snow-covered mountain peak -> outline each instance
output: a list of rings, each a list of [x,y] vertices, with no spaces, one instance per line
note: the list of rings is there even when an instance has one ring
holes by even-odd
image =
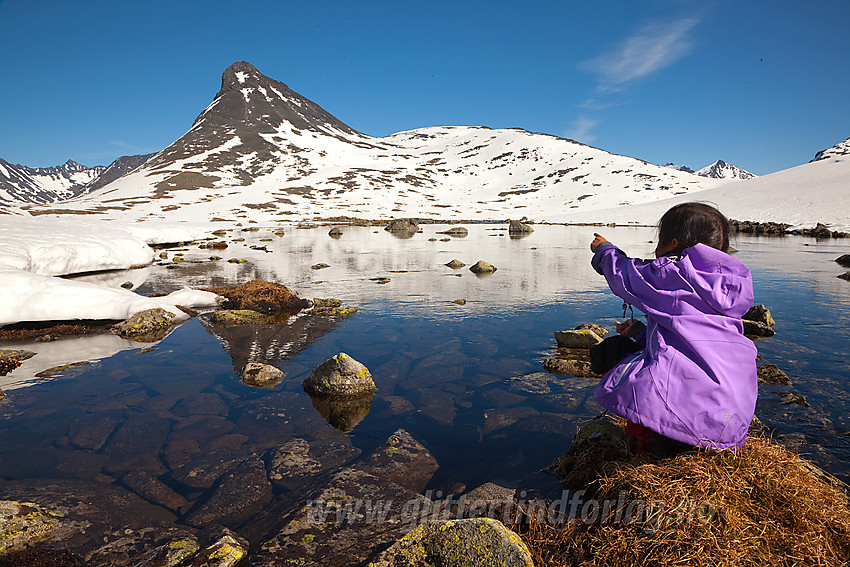
[[[685,165],[675,164],[671,162],[665,163],[663,167],[689,173],[696,173],[693,169]]]
[[[758,176],[737,166],[728,163],[722,160],[718,160],[714,164],[704,167],[695,173],[700,176],[718,179],[737,179],[741,180],[754,178]]]
[[[841,156],[846,156],[850,155],[850,137],[830,148],[817,152],[812,162],[829,159],[837,158]]]

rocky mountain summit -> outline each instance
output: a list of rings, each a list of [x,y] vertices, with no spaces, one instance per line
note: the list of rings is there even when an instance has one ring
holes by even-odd
[[[220,90],[187,133],[138,168],[85,195],[63,202],[61,207],[29,207],[33,213],[54,212],[93,213],[130,220],[179,218],[204,221],[225,217],[269,222],[299,218],[342,216],[368,218],[418,217],[492,220],[525,216],[542,220],[576,209],[589,210],[651,201],[717,186],[717,181],[619,156],[566,139],[522,130],[466,126],[428,127],[374,138],[352,128],[283,83],[265,76],[247,62],[236,62],[224,71]]]
[[[757,176],[739,167],[718,159],[715,163],[696,171],[696,175],[718,179],[737,179],[742,180],[755,178]]]

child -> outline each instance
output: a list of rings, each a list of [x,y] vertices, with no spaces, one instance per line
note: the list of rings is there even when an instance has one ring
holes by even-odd
[[[673,206],[659,221],[656,260],[631,259],[598,233],[591,244],[593,268],[605,277],[615,295],[647,314],[648,327],[632,319],[617,325],[617,332],[638,342],[630,347],[608,339],[593,352],[598,360],[601,350],[606,358],[625,356],[622,360],[610,362],[593,396],[603,407],[629,419],[628,433],[633,436],[639,453],[649,447],[652,441],[667,438],[692,446],[721,449],[744,445],[757,398],[756,347],[743,334],[742,317],[752,305],[753,292],[750,272],[742,263],[729,255],[729,221],[711,205],[690,202]]]

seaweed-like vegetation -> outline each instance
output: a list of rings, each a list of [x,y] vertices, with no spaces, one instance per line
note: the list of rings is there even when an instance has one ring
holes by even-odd
[[[285,286],[267,281],[257,279],[235,286],[225,286],[206,288],[205,291],[212,292],[225,298],[224,308],[234,310],[247,309],[266,314],[274,314],[287,311],[296,311],[308,306],[309,302],[300,298]]]

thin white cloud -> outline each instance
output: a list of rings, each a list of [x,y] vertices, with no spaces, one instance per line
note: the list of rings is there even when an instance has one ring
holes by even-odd
[[[582,114],[574,121],[570,129],[565,132],[565,137],[584,143],[591,143],[595,138],[591,131],[599,124],[599,120],[590,118]]]
[[[656,22],[643,26],[621,44],[602,55],[582,63],[581,67],[599,76],[598,86],[601,91],[616,92],[629,82],[645,77],[666,67],[688,54],[693,45],[688,34],[700,21],[695,17],[687,17],[675,21],[662,23]]]

